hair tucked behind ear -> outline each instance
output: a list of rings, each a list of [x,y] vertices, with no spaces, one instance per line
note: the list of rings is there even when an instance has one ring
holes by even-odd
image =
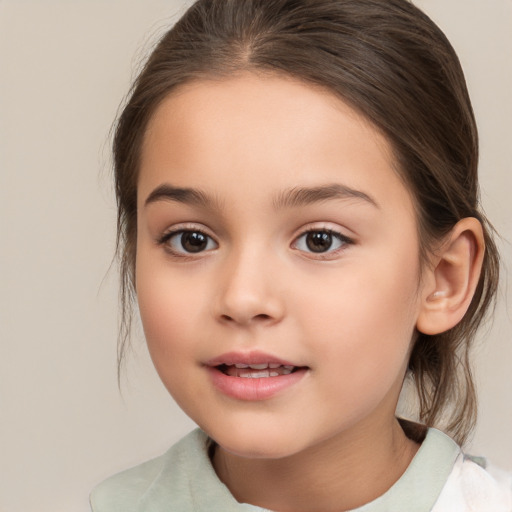
[[[418,335],[410,360],[410,368],[420,397],[420,418],[428,425],[436,425],[443,416],[448,418],[448,428],[460,443],[466,438],[475,421],[476,402],[468,355],[475,333],[494,297],[498,278],[498,254],[492,238],[492,231],[479,207],[477,173],[478,143],[476,126],[462,70],[454,50],[437,26],[407,0],[198,0],[161,40],[134,84],[130,97],[118,121],[114,141],[115,180],[118,205],[118,254],[121,260],[123,319],[119,348],[120,364],[129,333],[130,307],[134,291],[137,176],[141,146],[148,121],[163,98],[180,85],[199,79],[216,79],[249,70],[259,73],[281,73],[331,91],[361,113],[384,133],[394,150],[397,170],[413,195],[416,204],[421,245],[420,255],[426,263],[430,250],[461,218],[473,216],[484,225],[486,253],[478,288],[468,312],[460,324],[448,332],[436,336]]]

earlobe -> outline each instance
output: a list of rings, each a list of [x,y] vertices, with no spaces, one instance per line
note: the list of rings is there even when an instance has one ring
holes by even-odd
[[[420,310],[416,326],[418,331],[430,335],[439,334],[452,328],[462,319],[470,304],[479,280],[485,248],[482,225],[476,218],[464,218],[456,224],[447,236],[445,241],[439,250],[433,255],[433,266],[428,271],[429,275],[422,290]]]

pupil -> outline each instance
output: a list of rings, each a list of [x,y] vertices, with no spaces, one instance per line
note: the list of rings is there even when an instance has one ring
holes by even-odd
[[[306,244],[308,248],[313,252],[324,252],[330,248],[332,244],[332,234],[325,232],[312,232],[307,234],[306,239]]]
[[[184,249],[188,252],[196,253],[201,251],[205,249],[207,245],[207,237],[203,234],[199,232],[184,232],[181,237],[181,243]]]

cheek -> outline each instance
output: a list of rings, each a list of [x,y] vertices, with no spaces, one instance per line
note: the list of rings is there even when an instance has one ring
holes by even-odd
[[[148,273],[147,269],[141,269],[137,277],[137,295],[141,319],[148,349],[155,368],[161,380],[167,389],[181,407],[186,410],[187,402],[186,398],[189,393],[195,394],[200,393],[200,389],[195,388],[195,381],[190,379],[191,372],[194,372],[195,356],[195,344],[197,339],[191,326],[195,324],[192,316],[195,312],[190,309],[190,304],[195,304],[184,293],[180,293],[176,283],[170,283],[166,277],[159,276],[154,267]]]
[[[303,321],[302,330],[307,332],[306,340],[314,340],[315,350],[341,377],[346,374],[347,380],[371,385],[378,378],[383,385],[393,381],[401,375],[406,365],[418,311],[417,291],[419,275],[415,260],[409,256],[401,259],[395,258],[392,265],[384,258],[372,261],[361,259],[359,264],[352,265],[346,273],[321,291],[318,286],[309,301],[309,307],[314,304],[315,315],[303,305]]]
[[[195,312],[191,306],[196,303],[189,295],[188,288],[183,286],[167,272],[163,272],[158,262],[141,257],[137,264],[136,274],[137,296],[140,314],[148,347],[157,369],[165,360],[167,365],[183,357],[183,348],[190,347],[190,340],[193,339],[191,329]]]
[[[310,311],[306,318],[311,317],[311,307],[313,306],[318,323],[333,331],[341,328],[355,339],[373,327],[380,326],[379,330],[394,331],[406,324],[408,329],[413,325],[418,303],[418,293],[419,273],[417,264],[411,257],[398,259],[388,265],[382,258],[368,258],[363,256],[356,262],[351,262],[346,268],[327,276],[316,276],[316,282],[312,282],[302,288],[302,295],[297,290],[292,296],[297,296],[299,302],[304,295],[304,290],[308,290],[309,298],[300,305],[305,312]]]

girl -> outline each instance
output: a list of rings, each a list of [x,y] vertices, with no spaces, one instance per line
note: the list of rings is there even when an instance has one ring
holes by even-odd
[[[498,256],[491,229],[478,205],[477,133],[463,74],[453,48],[433,22],[406,0],[198,0],[160,41],[137,80],[117,125],[114,144],[119,244],[125,306],[120,361],[128,332],[130,297],[135,293],[149,349],[160,378],[179,405],[200,427],[160,457],[113,477],[97,487],[90,498],[94,512],[130,511],[267,510],[283,512],[386,511],[512,511],[512,482],[509,476],[496,477],[460,450],[474,423],[477,405],[467,356],[476,330],[494,299],[498,278]],[[419,423],[396,418],[396,404],[406,378],[414,381],[419,401]]]

